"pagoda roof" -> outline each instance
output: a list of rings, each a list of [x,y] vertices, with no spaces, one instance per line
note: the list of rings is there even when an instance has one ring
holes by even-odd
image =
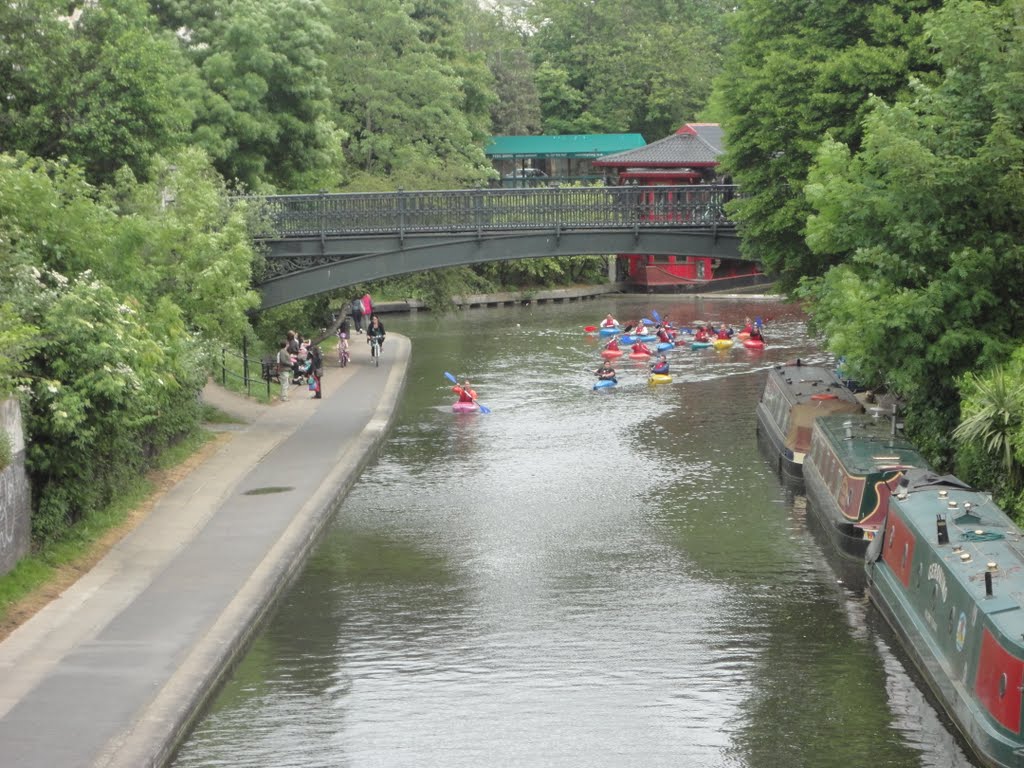
[[[689,123],[684,125],[672,135],[639,148],[632,149],[605,156],[592,164],[598,167],[641,168],[670,168],[687,167],[691,168],[710,167],[718,165],[720,156],[723,152],[723,132],[719,124],[709,123]]]
[[[643,146],[645,141],[642,135],[636,133],[626,134],[559,135],[535,136],[493,136],[484,153],[491,159],[534,158],[597,158]]]

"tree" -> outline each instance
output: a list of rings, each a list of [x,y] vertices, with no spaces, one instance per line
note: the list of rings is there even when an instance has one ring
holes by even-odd
[[[732,205],[730,215],[739,224],[744,254],[761,261],[783,290],[792,292],[803,275],[818,275],[849,256],[849,251],[811,252],[804,241],[806,220],[811,211],[802,191],[819,142],[828,135],[855,151],[860,147],[862,122],[870,106],[871,95],[889,102],[905,90],[909,74],[926,77],[933,67],[922,32],[923,13],[942,4],[939,0],[875,0],[859,3],[831,0],[809,3],[792,0],[749,0],[731,18],[733,38],[726,55],[724,71],[716,84],[716,100],[726,137],[725,167],[745,192]]]
[[[142,177],[149,155],[182,146],[188,139],[200,87],[194,71],[182,56],[172,33],[159,31],[143,0],[117,0],[81,7],[73,16],[58,18],[59,5],[43,0],[0,6],[0,72],[5,82],[5,102],[0,120],[0,143],[9,151],[19,150],[48,159],[63,157],[83,167],[92,183],[108,182],[118,168],[127,166]]]
[[[1016,23],[1024,3],[1014,0],[995,7],[975,2],[952,2],[929,19],[927,28],[941,76],[934,85],[918,81],[906,99],[891,105],[872,99],[859,151],[833,140],[823,144],[807,183],[807,202],[816,212],[807,222],[807,243],[816,254],[851,253],[848,261],[805,285],[815,326],[826,334],[831,351],[845,356],[855,378],[874,386],[886,384],[908,402],[907,429],[936,464],[951,464],[951,436],[959,409],[956,380],[965,374],[1005,363],[1024,327],[1024,243],[1024,186],[1018,170],[1024,151],[1024,106],[1017,85],[1024,75],[1023,32]]]

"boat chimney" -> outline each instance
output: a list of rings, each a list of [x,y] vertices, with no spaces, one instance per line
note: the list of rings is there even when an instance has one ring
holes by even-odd
[[[942,545],[949,543],[947,524],[945,515],[941,514],[937,514],[937,544]]]
[[[985,594],[987,598],[993,597],[993,585],[992,572],[987,569],[984,575],[985,587]]]

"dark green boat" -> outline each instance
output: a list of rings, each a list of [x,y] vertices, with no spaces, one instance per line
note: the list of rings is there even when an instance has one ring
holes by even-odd
[[[909,654],[945,710],[986,765],[1004,768],[1024,766],[1024,563],[1024,534],[987,494],[974,491],[953,476],[939,476],[926,469],[911,469],[903,476],[889,502],[883,532],[868,547],[866,562],[867,593],[899,636]]]

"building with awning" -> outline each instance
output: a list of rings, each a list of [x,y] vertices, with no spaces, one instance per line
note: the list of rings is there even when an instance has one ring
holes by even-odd
[[[716,180],[720,156],[724,153],[722,128],[719,124],[705,123],[687,123],[680,127],[674,134],[641,147],[603,156],[593,162],[593,168],[610,172],[610,184],[667,184],[710,183]]]
[[[592,163],[599,158],[644,146],[646,142],[640,133],[618,134],[546,135],[536,136],[493,136],[485,149],[485,153],[502,177],[502,184],[509,186],[534,185],[538,183],[589,180],[603,180],[604,172],[594,170]]]

